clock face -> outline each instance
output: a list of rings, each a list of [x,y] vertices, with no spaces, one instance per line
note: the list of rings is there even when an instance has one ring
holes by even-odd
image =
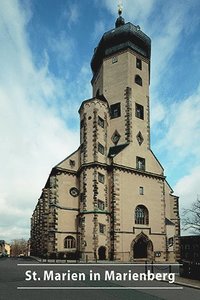
[[[72,187],[69,192],[70,192],[71,196],[76,197],[79,195],[79,191],[76,187]]]

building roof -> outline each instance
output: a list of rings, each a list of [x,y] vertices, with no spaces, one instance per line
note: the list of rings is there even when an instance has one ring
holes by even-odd
[[[174,223],[167,218],[165,218],[165,225],[176,225]]]
[[[118,27],[107,32],[103,35],[97,47],[95,48],[93,57],[91,63],[91,67],[94,74],[98,71],[101,65],[104,58],[113,54],[119,51],[125,50],[125,49],[129,48],[137,52],[146,58],[150,59],[151,53],[151,40],[146,34],[141,31],[139,26],[136,26],[129,22],[123,25],[122,24]]]
[[[183,236],[178,237],[182,240],[180,241],[191,241],[195,240],[200,242],[200,234],[196,234],[198,235]]]
[[[104,96],[105,95],[96,95],[98,96],[88,99],[87,99],[82,102],[78,112],[80,113],[82,108],[83,108],[84,104],[95,100],[99,100],[106,104],[108,107],[108,102]]]
[[[129,145],[129,143],[127,143],[125,144],[118,145],[116,146],[110,147],[108,155],[108,157],[113,157],[120,153],[121,151]]]

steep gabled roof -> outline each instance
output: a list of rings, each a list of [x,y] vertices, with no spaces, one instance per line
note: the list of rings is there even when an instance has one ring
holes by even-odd
[[[103,96],[105,95],[96,95],[98,96],[88,99],[87,99],[82,102],[78,112],[80,113],[80,112],[83,107],[85,103],[90,102],[96,100],[98,100],[102,102],[107,104],[107,106],[109,106],[108,103],[107,99]]]
[[[174,223],[167,218],[165,218],[165,225],[176,225]]]
[[[55,166],[53,167],[55,168],[60,167],[62,164],[64,162],[74,155],[76,153],[79,151],[80,147],[78,149],[68,156],[63,160],[60,162]]]
[[[116,146],[110,147],[108,155],[108,157],[114,157],[118,154],[129,145],[129,143],[125,143],[125,144],[118,145]]]

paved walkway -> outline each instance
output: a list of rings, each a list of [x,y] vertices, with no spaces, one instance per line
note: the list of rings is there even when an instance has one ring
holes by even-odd
[[[194,288],[200,289],[200,280],[195,280],[183,277],[181,277],[177,275],[175,281],[175,283],[179,285],[186,286]]]

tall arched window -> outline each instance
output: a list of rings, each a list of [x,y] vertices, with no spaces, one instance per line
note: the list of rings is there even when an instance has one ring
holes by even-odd
[[[138,75],[136,75],[135,78],[135,83],[141,86],[142,86],[142,78]]]
[[[149,224],[149,216],[148,209],[143,205],[138,205],[135,210],[135,224],[145,224],[145,225]]]
[[[64,248],[69,248],[69,249],[77,247],[76,246],[76,242],[74,237],[72,236],[67,236],[64,240]]]

